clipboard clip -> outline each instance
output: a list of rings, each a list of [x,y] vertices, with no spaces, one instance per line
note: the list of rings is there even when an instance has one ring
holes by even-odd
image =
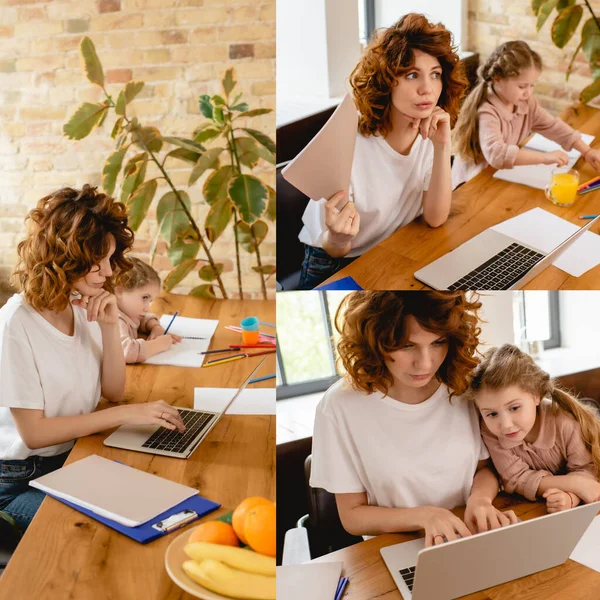
[[[186,509],[185,510],[170,516],[157,523],[152,525],[153,528],[162,533],[168,533],[177,529],[197,519],[198,515],[194,510]]]

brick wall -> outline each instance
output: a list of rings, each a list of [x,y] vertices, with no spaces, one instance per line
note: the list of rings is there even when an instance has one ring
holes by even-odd
[[[544,107],[554,114],[558,114],[578,100],[579,94],[592,80],[589,67],[584,55],[580,52],[569,80],[565,82],[565,74],[574,51],[579,43],[581,26],[592,16],[584,5],[584,12],[577,31],[565,48],[559,49],[552,43],[550,35],[551,24],[558,13],[554,10],[538,34],[536,30],[537,17],[532,13],[530,0],[466,0],[468,8],[468,50],[480,52],[482,61],[486,59],[496,46],[506,41],[522,39],[541,55],[545,67],[535,89],[535,95]],[[590,0],[590,4],[597,16],[600,16],[600,0]]]
[[[115,98],[124,83],[132,79],[146,81],[144,89],[128,109],[128,114],[137,115],[143,125],[156,125],[165,136],[191,137],[193,129],[203,121],[198,109],[198,95],[221,93],[220,79],[226,68],[233,66],[237,70],[238,87],[251,108],[275,108],[275,0],[1,0],[0,5],[0,278],[5,279],[16,259],[16,244],[24,235],[23,218],[42,196],[64,185],[79,187],[87,182],[100,187],[102,166],[115,146],[109,135],[115,119],[113,111],[102,127],[80,142],[65,139],[61,128],[82,101],[102,101],[102,90],[87,81],[82,70],[78,47],[83,34],[91,37],[104,68],[108,91]],[[200,195],[205,176],[188,190],[189,167],[184,162],[170,160],[168,171],[176,186],[187,189],[193,201],[193,212],[201,227],[208,208]],[[214,260],[226,263],[223,278],[230,297],[237,297],[233,234],[230,226],[213,247]],[[137,232],[135,254],[146,261],[157,226],[153,210]],[[244,292],[249,297],[261,297],[259,277],[251,268],[256,258],[243,252]],[[275,113],[250,119],[248,125],[275,138]],[[275,227],[269,220],[270,233],[261,246],[262,264],[275,262]],[[162,242],[154,264],[164,277],[171,267]],[[269,185],[274,186],[274,168],[262,160],[257,173]],[[184,293],[201,282],[193,272],[174,290]],[[154,203],[170,189],[160,181]],[[274,276],[266,283],[270,294],[274,294]]]

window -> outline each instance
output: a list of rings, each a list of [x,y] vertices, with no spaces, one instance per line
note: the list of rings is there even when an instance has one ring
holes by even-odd
[[[560,330],[559,303],[559,294],[555,291],[527,291],[518,293],[517,330],[517,341],[535,342],[542,341],[544,350],[561,347]]]

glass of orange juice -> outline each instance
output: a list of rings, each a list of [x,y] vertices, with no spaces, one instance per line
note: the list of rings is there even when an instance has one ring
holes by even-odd
[[[576,196],[580,177],[577,170],[566,167],[560,167],[553,170],[550,183],[545,189],[545,193],[547,198],[556,205],[561,206],[569,206],[573,204]]]

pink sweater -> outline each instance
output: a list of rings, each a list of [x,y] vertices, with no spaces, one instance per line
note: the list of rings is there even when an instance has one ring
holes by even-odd
[[[149,333],[152,327],[160,323],[157,317],[151,313],[147,313],[141,321],[137,323],[131,319],[119,310],[119,320],[120,336],[126,363],[134,363],[146,361],[145,346],[147,342],[143,339],[138,339],[138,330],[142,333]],[[149,326],[152,320],[157,321]]]
[[[574,418],[559,410],[555,410],[550,402],[545,400],[540,405],[537,416],[541,420],[538,438],[533,442],[513,442],[495,437],[482,422],[481,428],[482,436],[507,493],[516,492],[535,502],[540,480],[545,476],[572,473],[596,479],[596,471],[591,456],[582,437],[580,425]]]
[[[477,164],[456,155],[452,169],[452,179],[453,189],[462,183],[471,179],[489,165],[497,169],[508,169],[513,168],[520,144],[532,133],[537,133],[561,145],[565,151],[569,151],[581,135],[559,118],[554,117],[539,105],[534,96],[516,106],[514,112],[509,112],[498,96],[492,90],[478,109],[479,129],[479,140],[485,161]]]

